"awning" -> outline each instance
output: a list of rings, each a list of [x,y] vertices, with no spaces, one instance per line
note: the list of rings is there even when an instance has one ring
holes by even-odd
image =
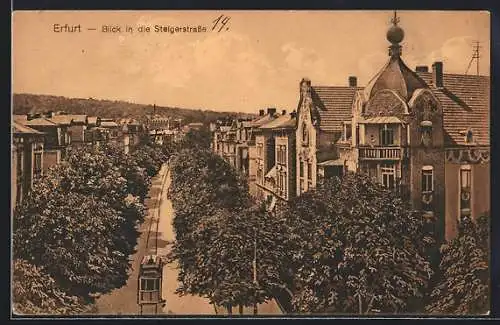
[[[363,119],[360,119],[358,123],[369,124],[399,124],[403,123],[400,119],[394,116],[383,116],[379,117],[375,117]]]

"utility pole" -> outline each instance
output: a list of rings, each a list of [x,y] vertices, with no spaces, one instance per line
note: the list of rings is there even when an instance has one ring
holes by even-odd
[[[257,277],[257,227],[255,228],[254,237],[254,250],[253,269],[253,280],[255,288],[254,307],[254,315],[257,315],[258,311],[257,302],[257,284],[258,286]]]
[[[476,75],[479,76],[479,65],[480,53],[479,49],[481,48],[480,43],[479,41],[474,41],[473,48],[473,54],[471,59],[465,72],[466,76],[467,74],[473,61],[476,60]]]

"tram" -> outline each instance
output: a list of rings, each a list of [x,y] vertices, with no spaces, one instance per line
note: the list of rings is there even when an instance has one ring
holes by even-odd
[[[155,314],[158,314],[158,306],[160,305],[165,306],[166,302],[162,297],[162,280],[164,262],[158,255],[147,255],[143,257],[140,266],[138,280],[137,303],[140,308],[140,314],[143,315],[143,306],[149,306],[154,307]]]

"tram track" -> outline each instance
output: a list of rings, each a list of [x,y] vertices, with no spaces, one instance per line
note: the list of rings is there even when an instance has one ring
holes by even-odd
[[[163,168],[167,168],[167,169],[161,180],[161,187],[160,191],[158,195],[157,202],[155,207],[156,211],[155,215],[151,217],[148,228],[148,232],[146,240],[146,248],[150,250],[150,245],[151,233],[154,228],[156,229],[156,236],[154,240],[154,245],[155,255],[157,255],[158,249],[158,233],[159,227],[160,211],[161,205],[163,201],[163,194],[165,190],[166,182],[169,172],[168,168],[168,164],[165,164]]]

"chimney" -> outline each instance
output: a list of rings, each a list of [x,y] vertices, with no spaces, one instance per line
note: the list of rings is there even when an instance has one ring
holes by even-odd
[[[286,115],[286,110],[282,110],[282,115]]]
[[[276,108],[268,108],[267,111],[268,114],[272,116],[273,115],[276,113]]]
[[[440,88],[444,87],[443,82],[443,63],[441,62],[434,62],[432,66],[432,80],[435,87]]]
[[[266,110],[263,109],[259,110],[259,116],[263,116],[265,111]]]
[[[429,70],[428,71],[428,66],[416,66],[415,71],[418,72],[428,72]]]
[[[357,87],[357,77],[355,76],[349,76],[348,81],[349,87]]]

